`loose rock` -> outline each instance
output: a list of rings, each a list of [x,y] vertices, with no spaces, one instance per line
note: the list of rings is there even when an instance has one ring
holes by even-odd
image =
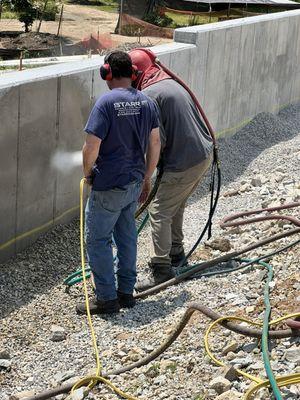
[[[229,380],[224,378],[223,376],[219,376],[215,378],[209,383],[209,386],[210,388],[215,390],[218,394],[225,392],[230,389],[231,384]]]

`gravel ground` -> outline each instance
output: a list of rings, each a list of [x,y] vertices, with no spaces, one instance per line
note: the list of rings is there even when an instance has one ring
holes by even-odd
[[[95,365],[86,318],[75,315],[75,304],[83,299],[81,284],[66,293],[61,280],[80,265],[79,253],[78,220],[70,224],[57,227],[15,258],[2,265],[0,273],[1,328],[0,347],[0,399],[8,400],[13,393],[39,390],[55,386],[66,379],[86,375]],[[217,223],[226,215],[244,210],[300,201],[300,105],[288,107],[277,115],[263,113],[232,137],[220,139],[219,144],[223,175],[223,186],[217,212],[214,219],[213,239],[219,238],[228,239],[232,249],[238,249],[266,236],[292,228],[288,222],[269,221],[222,232]],[[248,271],[236,272],[225,276],[190,280],[139,302],[135,308],[105,319],[95,315],[93,319],[104,368],[114,369],[138,360],[164,341],[184,312],[189,301],[198,301],[225,315],[230,314],[262,319],[263,303],[264,273],[258,267]],[[204,352],[203,336],[209,322],[207,318],[195,313],[188,326],[177,340],[161,357],[144,367],[113,378],[115,384],[141,399],[199,400],[222,399],[241,399],[251,382],[244,379],[233,379],[226,387],[215,385],[212,379],[221,375],[221,369],[210,362]],[[300,298],[297,293],[300,287],[299,250],[299,245],[273,258],[275,277],[271,296],[272,318],[296,310]],[[257,343],[220,328],[210,340],[215,354],[227,363],[238,364],[255,375],[264,376],[263,365]],[[206,181],[191,198],[187,206],[184,223],[187,249],[194,243],[206,219],[209,199]],[[300,371],[300,352],[298,339],[272,342],[272,366],[279,375]],[[139,270],[144,269],[149,256],[149,226],[139,237]],[[202,243],[193,257],[194,262],[218,256],[223,253]],[[89,394],[90,399],[116,399],[115,395],[103,386]],[[299,238],[299,236],[278,242],[252,252],[249,256],[260,255]],[[294,385],[284,391],[285,399],[300,399],[300,390]],[[299,217],[299,209],[295,208],[285,212]],[[268,399],[270,395],[263,391],[257,398]],[[62,341],[54,342],[55,332]]]

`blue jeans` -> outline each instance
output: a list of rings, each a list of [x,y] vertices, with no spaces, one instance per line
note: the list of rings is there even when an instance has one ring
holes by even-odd
[[[106,191],[92,191],[87,203],[85,213],[85,236],[88,260],[90,266],[93,273],[96,289],[96,295],[99,300],[112,300],[117,298],[115,279],[113,254],[112,247],[112,238],[113,236],[117,249],[117,257],[118,261],[117,270],[117,283],[119,291],[126,294],[132,294],[136,280],[137,235],[135,220],[135,213],[137,206],[138,199],[141,189],[141,182],[134,182],[122,188],[117,188]]]

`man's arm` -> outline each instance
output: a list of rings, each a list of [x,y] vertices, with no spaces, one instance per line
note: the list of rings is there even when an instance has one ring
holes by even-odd
[[[141,194],[139,200],[142,204],[145,202],[150,192],[151,188],[151,178],[154,172],[159,160],[161,145],[160,139],[159,128],[156,128],[151,131],[148,148],[146,155],[146,170]]]
[[[83,159],[83,169],[84,175],[86,178],[92,175],[92,169],[98,157],[101,143],[101,139],[96,136],[92,134],[87,134],[85,143],[84,143],[82,151]]]

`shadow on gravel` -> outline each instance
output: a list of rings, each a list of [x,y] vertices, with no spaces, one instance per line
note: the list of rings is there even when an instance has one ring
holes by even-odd
[[[14,258],[9,260],[4,264],[0,265],[0,318],[4,318],[12,312],[33,300],[35,296],[45,293],[58,284],[62,283],[63,279],[80,266],[79,224],[77,219],[69,224],[58,226],[38,239],[32,246],[20,253]]]
[[[190,299],[190,294],[185,290],[182,287],[180,293],[176,294],[161,295],[157,300],[150,300],[146,299],[142,300],[138,300],[137,304],[134,308],[125,310],[113,318],[110,316],[103,316],[100,318],[109,321],[113,325],[120,326],[124,328],[136,328],[148,325],[159,319],[163,319],[174,312],[178,308],[182,308]]]

